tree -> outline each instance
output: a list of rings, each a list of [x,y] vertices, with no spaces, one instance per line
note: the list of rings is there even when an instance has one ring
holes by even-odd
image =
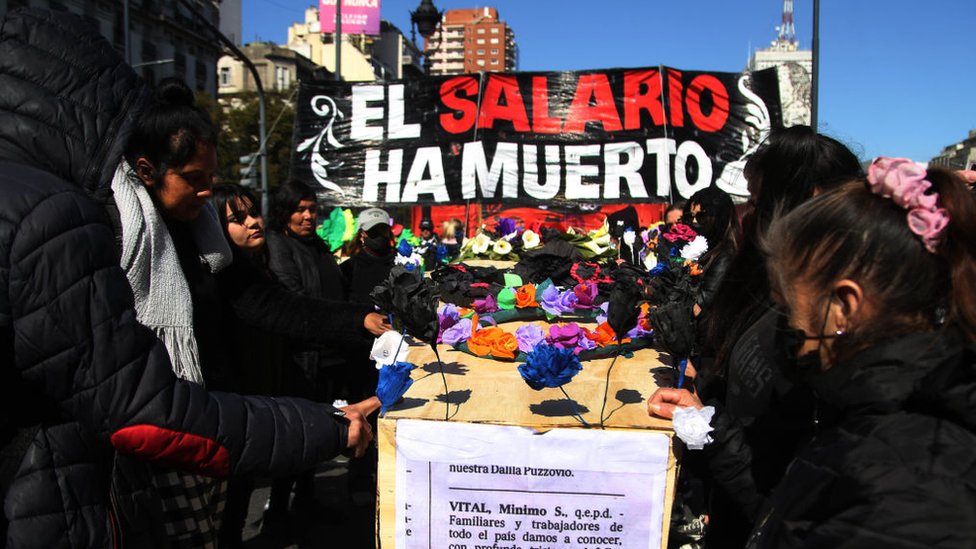
[[[207,111],[219,129],[218,142],[218,173],[222,181],[235,182],[240,181],[240,157],[259,152],[259,104],[256,93],[251,92],[239,94],[227,99],[216,100],[201,91],[197,99],[198,104]],[[270,189],[274,189],[288,177],[291,155],[294,118],[294,92],[265,91],[268,138],[267,148],[268,158],[268,180]],[[256,168],[260,169],[259,160],[255,160]]]

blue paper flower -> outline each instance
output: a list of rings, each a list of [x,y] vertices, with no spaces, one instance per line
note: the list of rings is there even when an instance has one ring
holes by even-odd
[[[401,239],[397,248],[398,253],[406,257],[410,257],[413,252],[413,248],[406,239]]]
[[[539,345],[526,358],[526,363],[518,366],[519,373],[530,387],[535,390],[540,390],[545,387],[558,388],[567,383],[582,369],[582,365],[572,349],[562,349],[546,345]]]
[[[661,274],[667,271],[669,266],[664,262],[659,262],[654,268],[649,271],[650,276],[656,276]]]
[[[413,381],[410,376],[411,371],[415,368],[414,364],[407,362],[396,362],[391,365],[386,366],[380,369],[378,382],[376,390],[376,396],[381,400],[381,414],[385,414],[388,408],[398,402],[413,383]]]
[[[447,258],[447,247],[444,245],[438,245],[435,249],[435,257],[437,262],[444,262]]]

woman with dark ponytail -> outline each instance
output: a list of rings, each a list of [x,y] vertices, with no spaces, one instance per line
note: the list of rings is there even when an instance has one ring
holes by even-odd
[[[782,314],[776,340],[784,358],[784,376],[812,389],[818,400],[813,421],[817,435],[797,456],[771,497],[754,501],[759,519],[746,547],[972,547],[976,537],[976,354],[976,201],[957,175],[937,168],[927,169],[906,159],[879,158],[871,165],[866,180],[855,180],[813,199],[772,223],[763,243],[772,287]],[[684,390],[661,389],[649,400],[649,412],[664,417],[694,413],[703,406],[696,396]],[[715,457],[741,443],[741,430],[718,405],[704,452]],[[745,468],[712,471],[728,480],[748,473],[748,462]]]
[[[217,164],[216,153],[216,129],[205,112],[194,104],[193,94],[182,81],[170,80],[160,83],[148,108],[138,121],[111,184],[121,226],[121,263],[134,293],[137,319],[155,332],[169,352],[176,376],[218,390],[239,390],[230,348],[240,341],[221,330],[235,320],[259,330],[321,344],[342,344],[361,339],[368,342],[368,330],[384,324],[382,316],[361,305],[304,298],[286,291],[250,260],[235,256],[223,232],[219,214],[210,202]],[[120,510],[120,524],[129,536],[164,539],[174,546],[209,546],[216,540],[225,483],[120,458],[116,467],[115,484]],[[136,492],[151,484],[150,497]]]

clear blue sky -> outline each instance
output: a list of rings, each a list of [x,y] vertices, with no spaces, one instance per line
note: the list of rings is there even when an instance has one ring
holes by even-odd
[[[904,156],[925,162],[947,145],[960,141],[976,124],[976,0],[822,0],[821,9],[820,130],[843,141],[865,160],[877,155]],[[457,0],[433,0],[439,9],[493,6],[514,31],[520,50],[520,69],[527,71],[566,70],[664,65],[691,70],[742,71],[751,48],[764,47],[775,37],[782,11],[782,0],[497,0],[486,3]],[[265,40],[284,44],[290,24],[301,20],[310,0],[245,0],[242,33],[246,41]],[[381,0],[383,18],[391,21],[409,36],[409,11],[417,7],[419,0]],[[794,0],[794,17],[797,34],[804,49],[812,47],[812,0]]]

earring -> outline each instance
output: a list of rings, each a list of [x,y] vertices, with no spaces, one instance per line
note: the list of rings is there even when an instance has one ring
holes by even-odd
[[[845,331],[841,329],[839,329],[835,331],[835,335],[838,336],[843,336],[845,333]]]

